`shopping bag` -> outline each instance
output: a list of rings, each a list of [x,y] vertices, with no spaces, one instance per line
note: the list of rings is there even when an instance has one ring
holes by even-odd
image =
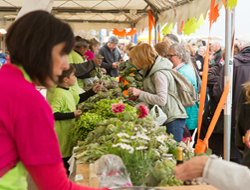
[[[150,114],[153,118],[153,120],[157,121],[159,125],[160,126],[164,124],[167,119],[167,116],[158,105],[154,105],[152,109],[151,109],[149,113],[150,113]],[[156,110],[157,108],[157,112]]]

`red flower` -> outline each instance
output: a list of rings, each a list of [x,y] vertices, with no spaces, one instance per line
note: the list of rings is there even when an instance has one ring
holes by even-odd
[[[121,100],[119,103],[115,103],[111,105],[111,111],[115,113],[116,115],[118,112],[122,113],[125,108],[125,106],[122,102]]]
[[[144,105],[139,105],[141,106],[137,107],[137,110],[138,118],[141,118],[142,119],[148,115],[149,109]]]

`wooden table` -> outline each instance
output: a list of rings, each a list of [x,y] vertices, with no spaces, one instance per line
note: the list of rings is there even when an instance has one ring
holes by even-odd
[[[218,190],[220,189],[213,187],[215,186],[209,185],[191,185],[189,186],[180,186],[164,187],[156,187],[159,188],[169,190]]]
[[[82,176],[83,178],[83,180],[79,179],[80,180],[76,180],[76,183],[82,185],[91,187],[95,187],[95,188],[99,187],[98,179],[95,173],[93,168],[93,164],[89,164],[85,162],[85,163],[76,165],[76,175]],[[204,185],[198,186],[200,185],[196,185],[194,186],[181,186],[163,187],[156,187],[159,188],[169,190],[220,190],[211,185]]]

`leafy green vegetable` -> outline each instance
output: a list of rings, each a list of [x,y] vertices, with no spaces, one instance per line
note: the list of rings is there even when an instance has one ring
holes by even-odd
[[[69,133],[71,141],[72,144],[75,145],[77,144],[77,141],[84,141],[86,138],[89,132],[95,129],[97,123],[105,118],[95,113],[83,113],[79,118],[74,124],[75,124],[74,128],[71,129]]]

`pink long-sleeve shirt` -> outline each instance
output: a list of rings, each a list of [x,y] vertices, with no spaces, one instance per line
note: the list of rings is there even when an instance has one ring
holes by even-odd
[[[11,163],[11,168],[19,161],[21,161],[37,185],[40,190],[55,190],[59,189],[70,190],[82,189],[87,190],[93,190],[93,188],[83,187],[70,182],[67,178],[66,172],[63,166],[59,146],[54,128],[54,123],[53,112],[45,99],[35,87],[34,84],[28,81],[29,79],[28,75],[23,73],[18,67],[12,64],[4,64],[0,70],[0,147],[0,172],[7,168],[7,170]]]

